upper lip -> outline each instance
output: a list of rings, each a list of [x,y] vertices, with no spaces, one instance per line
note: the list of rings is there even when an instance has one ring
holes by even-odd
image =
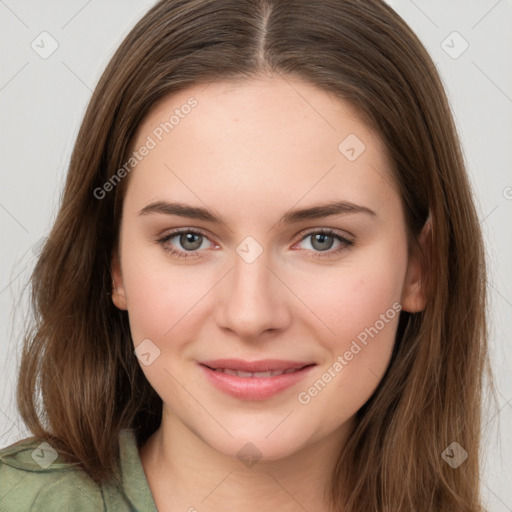
[[[310,362],[302,362],[282,360],[273,359],[269,359],[254,361],[249,361],[237,359],[218,359],[214,360],[203,361],[199,363],[213,369],[230,369],[238,371],[255,372],[264,372],[274,370],[278,370],[299,369],[314,364]]]

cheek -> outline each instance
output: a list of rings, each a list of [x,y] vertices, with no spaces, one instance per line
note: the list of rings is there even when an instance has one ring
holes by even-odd
[[[215,283],[213,272],[191,265],[180,265],[172,262],[161,247],[144,239],[142,235],[126,229],[123,240],[122,270],[131,330],[135,345],[146,338],[162,341],[173,334],[173,331],[193,318],[199,301]]]
[[[126,264],[125,284],[128,301],[128,308],[132,335],[136,345],[139,338],[153,338],[157,344],[175,336],[184,326],[194,322],[195,315],[199,313],[198,305],[202,298],[212,287],[215,281],[209,278],[208,272],[191,271],[192,267],[184,268],[173,268],[169,265],[157,266],[134,267],[130,270],[130,262]]]
[[[184,381],[180,365],[194,330],[199,325],[201,311],[200,302],[214,283],[214,279],[210,284],[208,272],[200,272],[189,267],[173,266],[162,258],[153,258],[145,251],[134,250],[123,260],[124,282],[127,296],[130,330],[135,348],[141,347],[140,354],[150,352],[151,358],[147,366],[139,356],[141,368],[150,384],[165,402],[180,410],[185,410],[191,407],[188,395],[179,392],[180,387],[178,383]],[[139,265],[142,260],[148,264]]]
[[[354,415],[371,396],[379,384],[387,368],[393,350],[401,307],[400,299],[405,269],[406,251],[391,247],[377,251],[369,258],[364,258],[342,268],[313,293],[309,293],[310,309],[324,312],[322,319],[335,333],[322,329],[325,334],[319,339],[328,354],[315,376],[303,386],[297,397],[298,402],[308,411],[308,417],[322,414],[325,420],[322,431],[328,431]]]
[[[400,299],[407,254],[395,244],[382,244],[376,244],[373,250],[361,251],[338,262],[336,266],[320,267],[313,272],[309,269],[293,267],[290,275],[284,270],[280,271],[285,281],[292,284],[294,291],[304,304],[302,320],[309,323],[309,328],[315,331],[315,337],[339,352],[366,328],[373,326],[386,311]],[[219,279],[218,272],[207,265],[177,265],[168,261],[152,247],[133,242],[128,237],[123,262],[123,274],[132,334],[136,345],[143,339],[147,338],[164,341],[169,335],[176,339],[178,334],[185,326],[195,325],[201,314],[200,302],[209,303],[207,296]]]
[[[338,267],[301,276],[301,280],[295,280],[297,295],[305,298],[304,302],[310,311],[316,313],[311,318],[310,324],[321,337],[323,344],[329,347],[330,351],[344,351],[346,345],[377,322],[384,337],[392,333],[388,322],[383,328],[379,319],[391,309],[387,317],[393,317],[401,296],[406,264],[406,251],[381,244],[372,251],[360,252],[340,262]]]

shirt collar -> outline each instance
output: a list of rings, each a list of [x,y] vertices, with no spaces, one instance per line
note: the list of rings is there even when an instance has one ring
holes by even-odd
[[[121,480],[123,491],[133,506],[136,511],[158,512],[144,471],[138,450],[135,434],[132,429],[123,429],[120,433],[119,445],[120,449],[120,458]]]

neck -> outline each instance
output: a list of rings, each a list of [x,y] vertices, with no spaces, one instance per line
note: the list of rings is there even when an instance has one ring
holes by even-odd
[[[159,512],[172,512],[179,510],[190,512],[204,512],[239,509],[248,512],[266,510],[279,510],[283,512],[309,511],[322,512],[331,512],[329,487],[338,456],[348,432],[348,424],[318,441],[311,443],[295,452],[276,460],[264,460],[253,445],[246,444],[244,450],[248,457],[232,457],[218,451],[206,443],[164,407],[161,426],[140,449],[141,461]]]

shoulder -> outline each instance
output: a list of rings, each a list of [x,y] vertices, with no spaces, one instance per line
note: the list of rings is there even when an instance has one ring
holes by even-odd
[[[0,510],[4,512],[45,511],[55,510],[64,511],[71,510],[76,511],[105,510],[102,489],[82,470],[71,463],[63,462],[56,451],[48,443],[32,437],[24,439],[7,447],[0,449]]]

